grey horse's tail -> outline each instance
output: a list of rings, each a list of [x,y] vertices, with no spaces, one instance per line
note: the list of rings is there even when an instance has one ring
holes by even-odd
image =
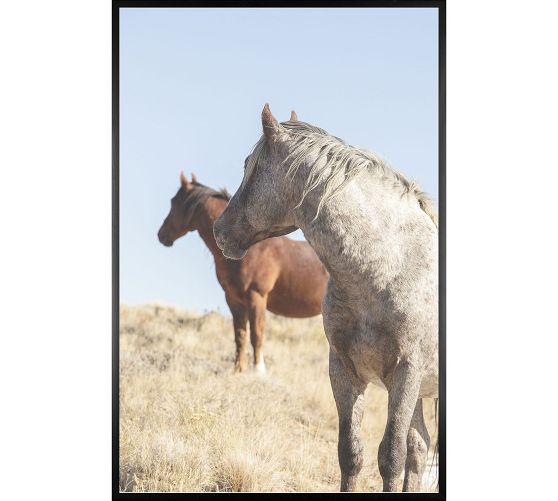
[[[437,398],[434,399],[435,403],[435,430],[436,440],[432,458],[430,467],[430,471],[436,465],[436,471],[435,469],[436,477],[436,491],[439,492],[439,466],[438,462],[439,444],[439,430],[438,421],[439,399]]]

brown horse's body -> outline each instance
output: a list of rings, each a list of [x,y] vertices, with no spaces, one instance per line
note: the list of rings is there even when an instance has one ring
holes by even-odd
[[[223,192],[217,192],[198,183],[193,176],[192,184],[181,175],[182,186],[173,200],[171,210],[159,232],[159,240],[168,247],[178,238],[190,231],[197,231],[214,256],[217,278],[225,293],[227,303],[232,313],[235,336],[236,350],[235,366],[240,372],[247,368],[246,358],[247,324],[250,323],[250,337],[254,352],[254,364],[258,370],[266,371],[262,351],[265,310],[287,317],[303,318],[318,315],[321,310],[321,304],[328,278],[328,274],[308,242],[291,240],[285,237],[277,237],[265,240],[252,246],[244,258],[238,261],[225,258],[215,242],[212,223],[221,215],[228,203],[228,196]]]

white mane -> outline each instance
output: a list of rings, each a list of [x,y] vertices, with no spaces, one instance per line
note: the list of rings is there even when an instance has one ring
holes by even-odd
[[[317,216],[324,204],[339,194],[346,185],[365,170],[379,177],[396,189],[402,189],[402,195],[410,195],[415,197],[420,207],[432,220],[437,228],[438,219],[429,197],[415,182],[407,180],[402,174],[394,170],[384,161],[372,152],[356,148],[329,134],[324,130],[303,122],[288,122],[280,124],[291,133],[291,137],[294,147],[289,156],[283,161],[288,168],[285,175],[293,180],[300,166],[311,158],[312,165],[304,184],[302,197],[297,207],[301,204],[308,193],[319,186],[323,186],[323,192],[317,210]],[[263,135],[254,148],[246,163],[244,178],[242,184],[242,188],[252,174],[260,158],[265,154],[267,147],[267,140]]]

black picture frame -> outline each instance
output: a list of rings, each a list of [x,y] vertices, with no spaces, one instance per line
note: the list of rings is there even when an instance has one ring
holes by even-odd
[[[112,500],[118,500],[138,496],[144,499],[172,499],[190,497],[211,497],[227,494],[211,493],[132,493],[119,491],[119,317],[119,110],[119,12],[121,8],[193,8],[197,7],[258,8],[272,7],[307,8],[357,7],[362,8],[438,8],[439,29],[438,34],[438,104],[439,190],[438,194],[439,208],[439,443],[439,493],[389,493],[390,499],[411,495],[415,499],[446,500],[446,19],[445,0],[338,0],[334,1],[318,0],[207,0],[113,0],[112,5],[112,487]],[[252,497],[257,496],[293,497],[303,499],[342,495],[335,493],[243,493],[242,496]],[[370,499],[370,496],[380,496],[384,493],[348,493],[353,498]]]

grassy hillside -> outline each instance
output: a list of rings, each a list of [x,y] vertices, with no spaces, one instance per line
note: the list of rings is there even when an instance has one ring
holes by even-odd
[[[120,487],[122,491],[267,491],[325,492],[339,490],[339,471],[337,457],[337,416],[328,376],[328,347],[320,317],[304,320],[285,319],[268,313],[264,351],[268,373],[263,377],[251,371],[241,375],[233,373],[234,344],[231,320],[215,312],[201,315],[161,305],[147,305],[140,307],[122,306],[120,312]],[[376,462],[377,451],[386,421],[387,392],[371,386],[367,391],[363,433],[365,444],[365,462],[357,488],[363,491],[381,491],[381,481]],[[426,403],[427,422],[430,432],[434,433],[434,404],[429,399]],[[426,482],[432,484],[435,466]]]

